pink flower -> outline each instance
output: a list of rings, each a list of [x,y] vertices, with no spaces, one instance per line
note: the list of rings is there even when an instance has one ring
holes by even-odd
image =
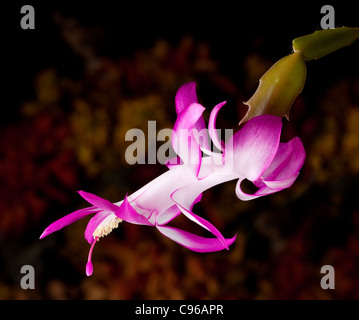
[[[280,143],[280,136],[282,125],[281,118],[270,115],[262,115],[251,119],[225,143],[219,139],[215,125],[217,114],[226,102],[218,104],[211,112],[208,127],[209,138],[220,152],[213,152],[210,148],[210,142],[207,136],[198,134],[206,128],[202,115],[204,107],[198,103],[195,88],[195,83],[191,82],[184,85],[178,90],[175,101],[178,116],[173,129],[172,146],[179,157],[168,162],[169,170],[120,202],[112,203],[93,194],[79,190],[80,195],[93,206],[73,212],[53,223],[43,232],[40,239],[90,214],[95,214],[90,220],[85,231],[85,238],[91,245],[86,270],[87,275],[91,275],[93,271],[91,257],[94,245],[99,238],[108,234],[123,221],[130,223],[155,227],[165,236],[193,251],[208,252],[226,249],[233,243],[236,237],[224,238],[217,228],[206,220],[192,212],[193,205],[200,201],[204,191],[220,183],[237,179],[236,194],[241,200],[247,200],[273,193],[291,186],[297,177],[305,159],[305,151],[299,138],[295,138],[287,143]],[[184,214],[189,219],[212,233],[214,237],[206,238],[166,225],[180,214]],[[259,189],[253,194],[245,194],[241,188],[241,182],[245,179],[252,181]]]

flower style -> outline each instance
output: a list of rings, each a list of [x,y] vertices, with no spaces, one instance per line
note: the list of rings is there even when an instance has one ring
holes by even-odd
[[[91,275],[93,271],[91,256],[95,243],[102,237],[108,234],[123,221],[130,223],[155,227],[165,236],[193,251],[208,252],[226,249],[234,242],[236,237],[225,238],[215,226],[193,212],[193,205],[200,201],[204,191],[218,184],[237,179],[236,193],[239,199],[248,200],[273,193],[289,187],[294,183],[304,162],[305,151],[299,138],[294,138],[287,143],[279,143],[282,125],[281,118],[273,115],[261,115],[251,119],[225,143],[218,138],[215,123],[219,110],[224,106],[225,102],[216,105],[210,115],[208,126],[209,140],[207,135],[199,134],[206,129],[202,114],[205,108],[197,102],[195,83],[191,82],[184,85],[178,90],[175,100],[177,116],[172,135],[172,145],[178,157],[167,162],[169,170],[118,203],[112,203],[93,194],[82,191],[78,193],[93,206],[78,210],[56,221],[46,228],[40,239],[88,215],[93,214],[85,230],[85,237],[91,246],[86,267],[86,274]],[[213,234],[212,238],[202,237],[168,225],[167,224],[181,214]],[[246,194],[241,187],[241,182],[245,179],[252,181],[258,189],[254,194]],[[214,153],[210,148],[210,139],[219,151]]]

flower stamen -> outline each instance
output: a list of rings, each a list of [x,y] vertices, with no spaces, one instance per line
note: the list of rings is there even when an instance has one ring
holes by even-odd
[[[109,215],[111,216],[106,217],[98,226],[93,233],[93,237],[97,242],[98,238],[105,236],[112,232],[113,229],[117,228],[119,223],[123,221],[123,220],[114,215]]]

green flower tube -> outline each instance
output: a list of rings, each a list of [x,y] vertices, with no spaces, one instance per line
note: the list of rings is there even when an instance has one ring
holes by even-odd
[[[306,78],[306,65],[301,53],[296,52],[284,57],[278,61],[261,77],[259,85],[255,93],[245,104],[249,106],[249,108],[246,114],[239,124],[241,124],[258,115],[265,114],[275,115],[281,117],[285,116],[289,120],[289,112],[292,105],[297,96],[302,92]]]
[[[305,60],[307,61],[320,58],[346,46],[351,45],[355,40],[359,38],[359,28],[340,27],[342,28],[320,30],[308,35],[307,35],[294,39],[292,43],[294,52],[298,52],[302,54]]]

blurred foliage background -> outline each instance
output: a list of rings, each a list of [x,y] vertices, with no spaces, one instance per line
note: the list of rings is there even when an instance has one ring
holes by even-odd
[[[281,4],[281,10],[274,9],[277,4],[262,5],[197,2],[193,4],[182,2],[175,6],[159,3],[144,4],[79,3],[27,1],[35,7],[36,17],[35,30],[22,30],[19,26],[21,1],[5,7],[2,22],[3,79],[0,128],[0,299],[358,299],[359,231],[359,208],[357,201],[359,174],[359,92],[358,43],[317,61],[307,62],[308,78],[304,90],[291,109],[291,122],[285,121],[282,137],[284,142],[296,135],[302,139],[307,152],[307,159],[300,176],[292,187],[277,194],[247,202],[238,201],[234,193],[235,182],[221,185],[207,191],[195,210],[219,228],[227,238],[237,233],[237,239],[229,251],[201,254],[189,251],[164,237],[152,228],[122,224],[96,246],[93,257],[94,275],[86,278],[85,267],[89,246],[82,236],[88,220],[84,219],[40,241],[39,236],[49,224],[62,216],[87,205],[75,192],[80,189],[95,193],[112,201],[119,201],[128,192],[133,192],[166,170],[162,165],[127,165],[124,156],[127,145],[125,135],[128,129],[141,128],[146,134],[148,121],[155,120],[157,129],[172,128],[175,118],[174,96],[178,88],[187,81],[196,81],[199,100],[207,108],[205,118],[216,103],[226,100],[227,104],[218,117],[218,128],[235,128],[246,111],[245,101],[254,93],[261,75],[275,62],[291,52],[291,40],[320,28],[320,4]],[[358,20],[350,4],[336,4],[336,26],[358,26]],[[329,264],[335,268],[335,290],[324,290],[320,288],[321,266]],[[22,290],[20,268],[27,264],[35,266],[35,290]]]

